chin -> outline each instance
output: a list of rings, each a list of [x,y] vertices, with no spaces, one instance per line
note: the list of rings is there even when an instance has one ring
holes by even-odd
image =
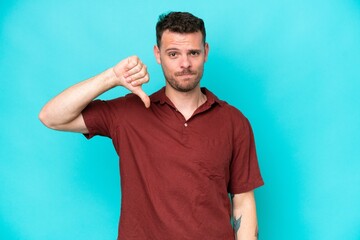
[[[193,90],[198,86],[200,81],[195,78],[193,77],[195,76],[181,76],[183,77],[169,78],[172,80],[166,79],[166,80],[169,85],[174,89],[180,92],[189,92]]]
[[[196,84],[189,84],[185,85],[177,86],[177,90],[183,92],[188,92],[192,91],[197,88],[197,86],[200,84],[198,83]]]

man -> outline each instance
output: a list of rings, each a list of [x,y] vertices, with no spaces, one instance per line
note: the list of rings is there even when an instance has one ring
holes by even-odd
[[[148,97],[140,87],[150,79],[145,65],[135,56],[123,60],[113,67],[94,77],[70,87],[46,104],[40,113],[39,118],[45,125],[53,129],[83,133],[88,139],[97,134],[110,137],[120,158],[120,167],[122,195],[121,215],[118,232],[118,239],[165,239],[214,239],[258,239],[256,210],[253,189],[263,184],[258,165],[252,131],[248,120],[236,109],[225,102],[220,100],[205,88],[199,88],[209,50],[203,21],[189,13],[173,12],[161,16],[156,26],[157,44],[153,49],[157,62],[162,66],[167,86]],[[104,92],[117,86],[121,86],[130,90],[133,94],[107,101],[93,100]],[[227,193],[231,194],[231,205]]]

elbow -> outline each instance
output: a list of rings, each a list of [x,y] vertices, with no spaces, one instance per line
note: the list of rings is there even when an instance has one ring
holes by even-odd
[[[51,129],[52,129],[56,130],[56,126],[52,123],[51,118],[47,112],[45,108],[43,108],[40,112],[38,116],[39,120],[47,127]]]

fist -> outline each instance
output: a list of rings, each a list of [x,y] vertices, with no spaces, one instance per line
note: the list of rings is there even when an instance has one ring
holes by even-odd
[[[139,96],[144,103],[146,107],[150,107],[150,99],[142,89],[141,86],[149,81],[149,76],[146,65],[142,63],[140,59],[136,56],[132,56],[123,60],[113,67],[114,72],[117,80],[117,84],[126,88],[135,94]]]
[[[149,82],[149,74],[148,74],[146,65],[142,63],[140,59],[136,56],[132,56],[123,60],[116,65],[113,69],[115,74],[119,81],[118,84],[122,86],[127,87],[130,85],[135,87],[136,86],[140,86],[145,83]]]

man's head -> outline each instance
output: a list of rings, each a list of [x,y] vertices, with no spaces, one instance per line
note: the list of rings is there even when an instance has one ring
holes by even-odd
[[[204,64],[207,59],[209,48],[208,44],[205,41],[205,29],[203,21],[189,13],[176,12],[172,12],[166,15],[161,15],[156,27],[157,33],[157,45],[154,46],[154,53],[157,61],[162,67],[166,80],[166,84],[167,88],[182,92],[189,92],[200,88],[199,83],[202,77],[204,68]]]
[[[206,41],[206,32],[204,22],[202,19],[196,17],[190,13],[186,12],[171,12],[169,13],[160,15],[158,21],[156,25],[156,30],[157,46],[160,48],[162,36],[164,31],[168,30],[171,32],[184,34],[182,33],[190,33],[201,32],[203,39],[203,45]]]

